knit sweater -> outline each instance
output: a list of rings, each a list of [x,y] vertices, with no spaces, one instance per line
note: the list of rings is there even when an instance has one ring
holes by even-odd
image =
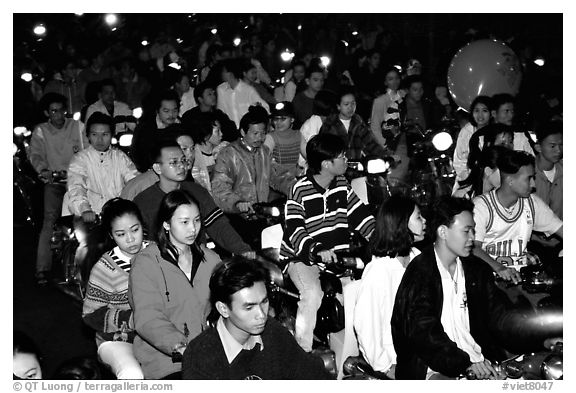
[[[289,332],[274,319],[269,318],[265,329],[261,336],[263,344],[262,350],[256,347],[251,350],[242,350],[238,356],[229,364],[219,335],[215,327],[205,331],[190,342],[183,356],[182,369],[183,379],[223,380],[254,379],[279,380],[284,379],[292,380],[297,379],[305,380],[310,379],[331,379],[320,359],[303,351]]]
[[[285,208],[285,223],[286,227],[280,253],[280,259],[285,261],[296,256],[303,262],[307,264],[313,264],[315,253],[319,250],[324,249],[345,250],[349,248],[350,231],[357,231],[367,239],[375,228],[375,219],[370,213],[368,207],[361,202],[348,183],[344,176],[336,176],[327,189],[323,189],[314,179],[309,171],[306,176],[296,182],[292,189]]]
[[[135,334],[131,308],[128,302],[128,280],[131,263],[129,259],[120,252],[118,246],[104,254],[92,269],[87,285],[86,294],[83,305],[83,321],[96,331],[96,342],[98,346],[105,341],[116,341],[133,342]],[[149,242],[143,242],[143,249],[147,246]]]

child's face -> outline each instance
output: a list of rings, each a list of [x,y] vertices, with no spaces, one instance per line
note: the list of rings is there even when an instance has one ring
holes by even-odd
[[[563,135],[559,133],[550,135],[545,138],[537,144],[537,149],[538,153],[542,155],[546,160],[555,164],[559,162],[563,157]]]
[[[497,111],[492,111],[492,115],[496,123],[504,124],[511,126],[513,121],[514,115],[514,103],[505,103],[499,107]]]
[[[143,233],[142,225],[137,217],[132,214],[125,214],[117,218],[112,223],[111,228],[111,234],[114,241],[125,256],[131,257],[137,254],[142,249]]]
[[[481,128],[488,124],[490,119],[490,112],[488,108],[485,104],[481,103],[477,103],[473,109],[472,115],[474,119],[477,124],[477,128]]]
[[[415,82],[410,85],[408,92],[408,95],[412,100],[417,102],[421,101],[424,91],[423,86],[421,82]]]

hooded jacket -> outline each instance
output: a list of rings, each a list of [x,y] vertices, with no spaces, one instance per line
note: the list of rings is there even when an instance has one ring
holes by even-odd
[[[162,257],[157,244],[152,243],[134,258],[130,272],[128,296],[133,313],[134,323],[137,334],[133,345],[134,353],[141,366],[146,379],[159,379],[181,370],[181,363],[173,363],[171,356],[173,349],[180,344],[186,345],[206,328],[206,319],[210,311],[209,294],[209,278],[215,266],[220,260],[217,254],[203,246],[204,257],[191,283],[180,268]]]

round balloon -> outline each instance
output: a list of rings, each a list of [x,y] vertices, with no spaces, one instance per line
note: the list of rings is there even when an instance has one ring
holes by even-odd
[[[490,96],[501,93],[508,93],[514,96],[518,93],[522,77],[520,61],[516,55],[504,42],[490,39],[484,39],[469,43],[458,51],[452,60],[448,69],[447,82],[450,93],[457,105],[468,111],[474,98],[480,95]]]

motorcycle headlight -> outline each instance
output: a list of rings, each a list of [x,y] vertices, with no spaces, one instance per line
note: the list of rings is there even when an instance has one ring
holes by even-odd
[[[272,207],[270,213],[272,217],[279,217],[281,213],[280,214],[280,209],[277,207]]]
[[[26,127],[19,126],[14,128],[14,134],[18,136],[23,135],[26,133],[27,129]]]
[[[432,142],[435,148],[439,151],[443,151],[447,150],[452,146],[453,142],[453,140],[451,136],[448,132],[443,131],[438,133],[433,137]]]
[[[372,159],[367,162],[367,172],[371,174],[375,174],[384,173],[389,169],[390,165],[389,163],[382,159]]]
[[[135,118],[138,119],[142,116],[143,112],[142,108],[140,107],[138,107],[133,109],[132,113]]]
[[[133,135],[134,134],[128,133],[121,135],[119,139],[119,145],[122,147],[127,147],[131,146],[133,137]]]

